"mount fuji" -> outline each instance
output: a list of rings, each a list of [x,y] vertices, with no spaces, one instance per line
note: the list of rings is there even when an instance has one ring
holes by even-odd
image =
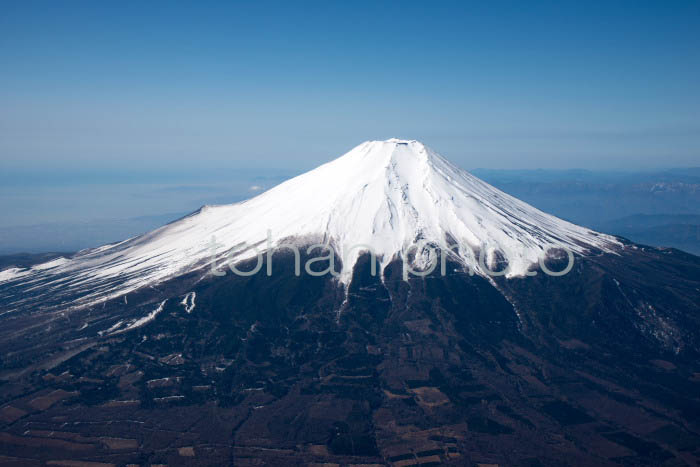
[[[462,265],[479,274],[487,275],[496,258],[503,258],[508,262],[507,277],[522,276],[552,248],[563,248],[583,255],[614,251],[624,246],[614,237],[597,233],[551,216],[496,189],[454,165],[417,140],[366,141],[335,160],[288,181],[254,198],[232,205],[206,206],[186,217],[147,234],[115,244],[81,252],[70,259],[61,258],[23,270],[16,268],[0,272],[0,281],[12,285],[31,285],[30,290],[41,288],[44,292],[35,295],[32,300],[44,300],[44,295],[79,297],[73,305],[90,305],[127,294],[145,286],[152,286],[182,274],[199,270],[204,274],[223,259],[234,262],[248,259],[261,250],[272,250],[290,242],[301,247],[312,245],[328,245],[343,263],[338,280],[347,287],[358,258],[365,251],[371,251],[379,261],[381,272],[393,260],[407,256],[418,241],[451,248],[451,253]],[[419,250],[414,261],[424,268],[431,259]]]
[[[125,241],[30,265],[25,263],[0,270],[0,461],[16,465],[382,465],[400,467],[412,465],[698,465],[700,456],[700,258],[674,249],[650,247],[578,226],[538,210],[467,173],[418,141],[394,139],[364,142],[340,157],[248,200],[232,205],[208,206],[156,230]],[[300,263],[314,261],[313,272],[330,261],[336,257],[335,274],[298,273]],[[566,274],[545,274],[541,265]],[[404,275],[407,265],[419,274]],[[246,274],[232,274],[227,265]]]

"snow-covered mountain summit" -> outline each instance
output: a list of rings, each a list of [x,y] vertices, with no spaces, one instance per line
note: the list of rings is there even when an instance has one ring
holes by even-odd
[[[480,274],[484,272],[475,258],[478,251],[486,251],[489,262],[497,253],[508,259],[510,276],[521,275],[551,246],[563,246],[579,254],[597,250],[611,251],[618,243],[613,237],[597,233],[547,214],[498,190],[454,165],[418,141],[391,139],[362,143],[344,155],[313,170],[289,180],[252,199],[231,205],[207,206],[188,216],[144,235],[119,243],[85,251],[68,260],[63,260],[25,270],[6,271],[0,282],[12,281],[63,292],[82,290],[83,304],[114,297],[196,270],[209,275],[210,265],[228,255],[235,261],[255,257],[254,245],[262,252],[283,242],[306,246],[313,243],[329,243],[344,261],[340,281],[346,284],[361,250],[372,250],[383,269],[393,258],[404,257],[408,248],[420,240],[439,245],[453,245],[454,256]]]

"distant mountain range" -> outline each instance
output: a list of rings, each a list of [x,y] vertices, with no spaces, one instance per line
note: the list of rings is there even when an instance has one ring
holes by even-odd
[[[700,168],[642,172],[602,172],[578,170],[557,171],[539,170],[528,171],[478,170],[471,171],[493,185],[539,208],[576,223],[604,232],[622,236],[637,242],[657,246],[675,247],[696,254],[700,254]]]

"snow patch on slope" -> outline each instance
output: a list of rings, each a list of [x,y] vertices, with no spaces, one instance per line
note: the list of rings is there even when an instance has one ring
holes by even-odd
[[[183,307],[184,305],[185,311],[189,314],[195,307],[195,303],[196,293],[194,292],[189,292],[185,297],[180,303]]]
[[[28,269],[14,268],[11,268],[0,271],[0,283],[18,279],[31,273],[32,272]]]
[[[155,319],[158,314],[162,312],[167,301],[168,300],[163,300],[156,309],[155,309],[147,315],[132,322],[124,329],[117,331],[118,333],[125,332],[141,327],[147,324]]]
[[[70,262],[70,260],[64,257],[59,257],[50,261],[33,266],[31,269],[35,271],[41,271],[55,268],[66,264]]]

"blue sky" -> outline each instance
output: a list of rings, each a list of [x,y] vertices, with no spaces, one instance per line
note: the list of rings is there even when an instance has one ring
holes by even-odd
[[[511,2],[78,2],[3,2],[0,29],[0,171],[13,172],[109,171],[113,169],[194,171],[203,169],[278,168],[303,171],[342,153],[366,139],[419,138],[465,168],[608,168],[700,165],[700,1]]]

